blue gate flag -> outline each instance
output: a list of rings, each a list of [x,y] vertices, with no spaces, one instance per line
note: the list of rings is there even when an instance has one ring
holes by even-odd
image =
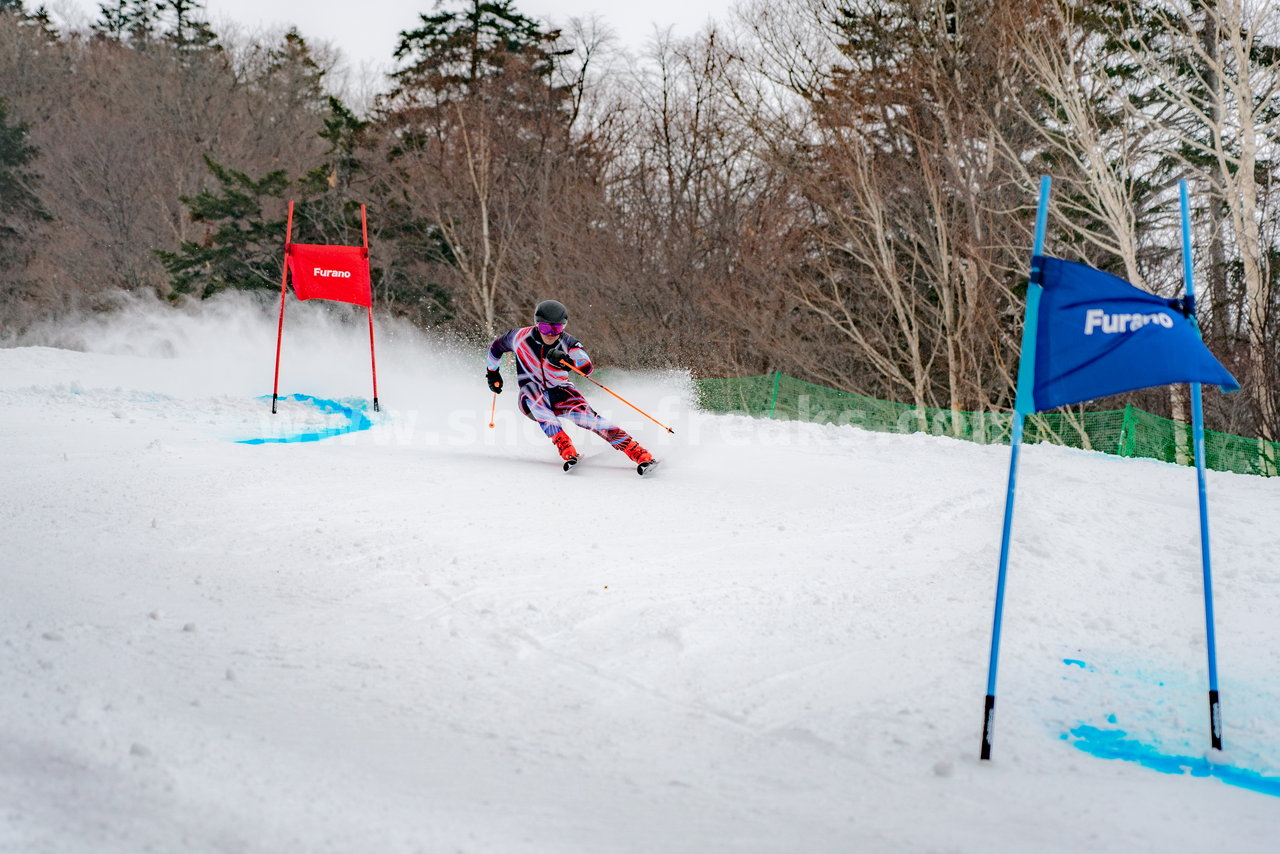
[[[1194,382],[1218,385],[1225,391],[1238,390],[1239,384],[1202,343],[1187,301],[1165,299],[1138,288],[1123,279],[1083,264],[1045,256],[1034,257],[1032,282],[1043,288],[1038,305],[1034,354],[1022,353],[1022,359],[1034,358],[1033,403],[1035,412],[1106,396],[1159,385]]]

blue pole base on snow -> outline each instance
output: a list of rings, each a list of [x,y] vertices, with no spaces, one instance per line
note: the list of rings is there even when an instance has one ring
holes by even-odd
[[[1211,744],[1214,750],[1222,750],[1222,721],[1218,695],[1218,679],[1214,609],[1213,603],[1211,559],[1205,465],[1204,431],[1200,383],[1191,383],[1193,418],[1193,443],[1196,462],[1198,488],[1204,604],[1209,678],[1209,692],[1211,735]]]
[[[995,697],[991,694],[986,694],[984,704],[984,723],[980,759],[989,761],[991,753],[991,747],[994,729],[994,715]]]
[[[1016,493],[1016,478],[1022,438],[1024,417],[1021,412],[1015,410],[1011,438],[1012,444],[1005,510],[1003,525],[994,612],[986,697],[984,703],[983,730],[980,759],[990,760],[994,721],[994,711],[1000,640],[1010,544],[1012,519]]]
[[[1219,701],[1219,692],[1216,690],[1209,690],[1209,700],[1211,727],[1211,743],[1214,750],[1222,750],[1221,729],[1221,715]]]

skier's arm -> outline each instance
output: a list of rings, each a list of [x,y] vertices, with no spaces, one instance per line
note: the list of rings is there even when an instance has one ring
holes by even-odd
[[[579,345],[576,344],[568,350],[566,355],[576,368],[585,375],[589,375],[593,371],[593,366],[589,357],[585,350]]]
[[[514,349],[514,340],[517,330],[513,329],[493,341],[489,348],[487,358],[487,371],[495,371],[499,368],[502,356]]]
[[[585,374],[589,374],[592,369],[590,359],[580,345],[575,343],[566,351],[559,343],[547,353],[546,360],[556,367],[565,368],[571,366]]]
[[[515,337],[517,330],[513,329],[493,341],[490,346],[487,356],[486,375],[487,386],[496,394],[502,392],[503,382],[498,369],[503,355],[513,350]]]

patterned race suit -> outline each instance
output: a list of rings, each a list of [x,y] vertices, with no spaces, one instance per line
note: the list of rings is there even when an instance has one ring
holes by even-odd
[[[515,357],[519,390],[517,404],[522,413],[539,423],[547,437],[553,437],[562,430],[561,417],[599,435],[619,450],[634,443],[629,434],[597,414],[569,379],[570,372],[547,361],[546,354],[556,346],[563,350],[583,374],[590,374],[594,367],[578,339],[563,332],[553,346],[545,344],[534,326],[511,330],[497,339],[489,347],[487,366],[489,370],[497,370],[503,353],[511,352]]]

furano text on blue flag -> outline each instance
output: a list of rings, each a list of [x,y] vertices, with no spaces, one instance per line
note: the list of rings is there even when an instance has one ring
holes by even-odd
[[[1104,334],[1114,334],[1136,330],[1149,323],[1157,323],[1169,329],[1174,328],[1174,322],[1171,316],[1163,312],[1144,314],[1107,314],[1103,309],[1088,309],[1085,318],[1085,335],[1091,335],[1098,329]]]

